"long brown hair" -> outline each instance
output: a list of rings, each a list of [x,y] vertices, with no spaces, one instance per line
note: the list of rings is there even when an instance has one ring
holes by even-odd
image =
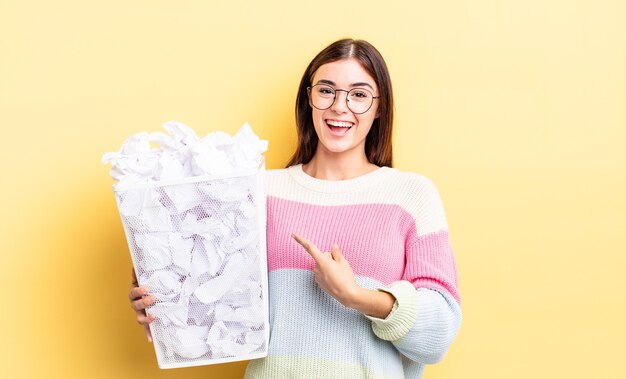
[[[379,91],[378,117],[374,120],[365,142],[365,151],[368,161],[378,166],[392,166],[392,149],[393,101],[392,85],[386,64],[382,56],[374,46],[364,40],[342,39],[333,43],[320,52],[309,64],[301,80],[298,91],[295,110],[298,139],[298,146],[287,166],[303,163],[307,163],[312,159],[318,145],[318,138],[314,128],[312,117],[312,110],[309,103],[307,87],[311,86],[312,78],[319,67],[325,64],[348,58],[355,58],[363,68],[375,81]]]

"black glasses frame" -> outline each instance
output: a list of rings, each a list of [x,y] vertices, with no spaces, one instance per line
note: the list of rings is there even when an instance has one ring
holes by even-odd
[[[346,92],[346,104],[348,108],[352,113],[357,114],[363,114],[370,110],[373,103],[375,99],[379,99],[381,96],[372,96],[372,100],[369,106],[365,111],[361,112],[357,112],[353,111],[350,105],[349,98],[349,92],[356,90],[363,90],[371,93],[372,92],[364,88],[354,88],[350,90],[339,89],[335,89],[330,86],[326,84],[320,84],[322,83],[307,87],[308,95],[311,96],[311,91],[314,87],[319,86],[325,86],[330,88],[334,91],[333,100],[328,107],[324,108],[320,108],[314,105],[311,99],[311,105],[315,108],[319,110],[324,110],[328,109],[333,106],[337,98],[337,92]]]

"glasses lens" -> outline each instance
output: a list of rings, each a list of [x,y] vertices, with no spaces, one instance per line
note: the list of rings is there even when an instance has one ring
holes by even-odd
[[[346,99],[347,105],[351,112],[358,114],[364,113],[368,111],[372,105],[374,99],[373,95],[369,90],[361,88],[354,88],[349,91],[339,90],[340,91],[347,92]],[[330,108],[336,99],[336,90],[330,86],[323,84],[316,84],[310,88],[310,96],[313,106],[318,109],[323,110]]]
[[[313,105],[317,108],[321,110],[329,108],[333,104],[335,97],[335,91],[332,87],[325,85],[318,84],[311,88],[311,98]]]
[[[356,114],[365,113],[371,106],[373,102],[373,97],[372,93],[365,89],[356,88],[349,91],[347,97],[348,102],[348,106],[352,112]]]

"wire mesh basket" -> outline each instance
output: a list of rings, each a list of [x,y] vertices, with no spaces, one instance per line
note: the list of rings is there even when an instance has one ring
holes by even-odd
[[[150,326],[159,368],[186,367],[260,358],[266,356],[269,337],[264,177],[265,172],[263,168],[227,176],[198,177],[126,187],[114,186],[114,192],[139,284],[147,287],[157,300],[146,312],[157,316]]]

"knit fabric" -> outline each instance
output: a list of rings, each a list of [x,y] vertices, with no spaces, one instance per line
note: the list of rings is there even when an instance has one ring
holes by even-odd
[[[423,176],[385,167],[353,179],[338,181],[320,180],[307,175],[299,164],[282,170],[269,170],[267,176],[267,236],[270,314],[270,338],[267,358],[250,361],[245,378],[421,378],[426,364],[441,360],[455,337],[461,321],[456,269],[444,210],[438,193],[432,182]],[[392,312],[384,319],[369,317],[342,305],[319,288],[312,273],[315,263],[309,255],[290,235],[294,232],[306,237],[322,251],[330,251],[332,244],[337,243],[353,270],[358,284],[362,287],[390,292],[396,299]]]

